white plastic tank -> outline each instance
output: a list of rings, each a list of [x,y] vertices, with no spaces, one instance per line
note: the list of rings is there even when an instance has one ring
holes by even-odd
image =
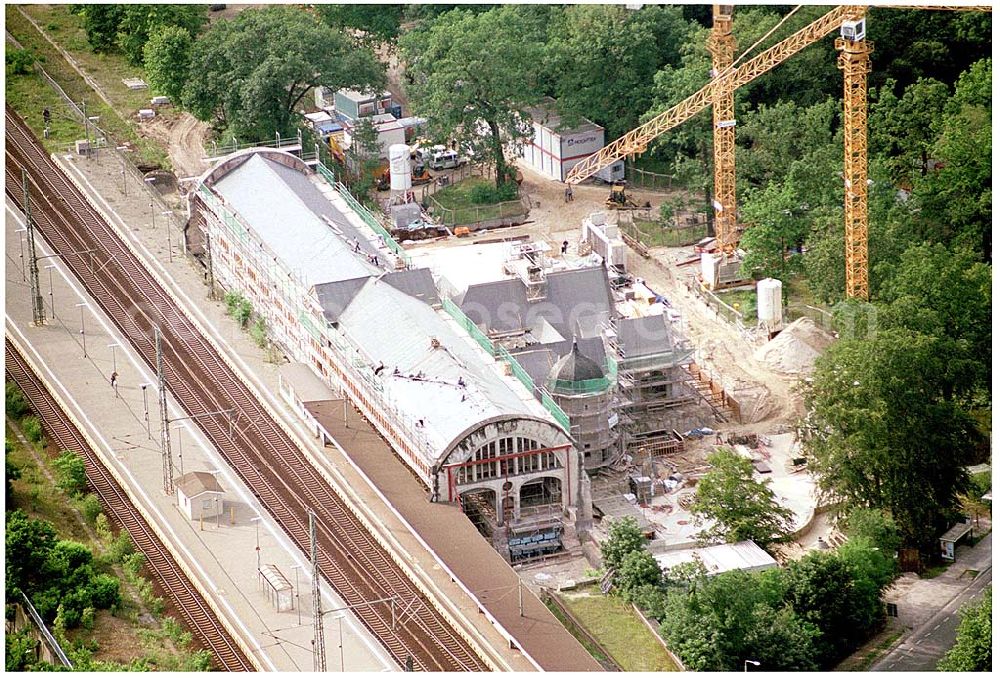
[[[722,256],[718,254],[703,252],[701,256],[701,274],[703,283],[710,289],[714,289],[719,285],[720,263],[722,260]]]
[[[781,324],[783,315],[782,296],[782,282],[775,279],[768,278],[760,280],[757,284],[757,311],[759,323],[765,327],[772,329],[776,328]]]
[[[399,192],[411,190],[412,185],[412,179],[410,167],[410,150],[408,146],[404,144],[394,144],[389,146],[390,189],[394,192]]]

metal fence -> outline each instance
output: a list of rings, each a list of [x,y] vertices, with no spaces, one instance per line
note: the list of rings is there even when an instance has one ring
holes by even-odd
[[[477,224],[502,219],[525,216],[530,210],[530,204],[526,197],[522,196],[518,200],[498,203],[490,205],[481,205],[458,208],[447,208],[431,195],[424,197],[424,206],[428,211],[440,224],[448,226],[455,226]]]

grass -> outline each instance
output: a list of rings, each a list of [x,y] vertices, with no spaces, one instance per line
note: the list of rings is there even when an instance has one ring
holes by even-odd
[[[470,177],[453,184],[434,193],[430,200],[435,216],[440,216],[443,224],[456,225],[475,223],[524,213],[524,208],[519,202],[513,201],[497,204],[485,204],[477,203],[472,194],[477,187],[492,185],[493,181],[480,177]]]
[[[860,658],[852,658],[841,665],[837,670],[862,672],[868,671],[872,664],[884,655],[886,651],[890,649],[905,632],[905,628],[901,628],[894,631],[886,631],[884,636],[877,644],[872,647]]]
[[[921,579],[933,579],[945,572],[949,566],[948,564],[941,564],[928,567],[919,575]]]
[[[707,236],[708,230],[707,224],[689,228],[678,229],[665,227],[663,222],[636,220],[633,225],[638,232],[639,238],[644,244],[650,247],[662,246],[677,247],[692,245]]]
[[[597,661],[603,663],[608,662],[608,657],[596,646],[581,634],[576,631],[575,627],[555,604],[550,601],[545,604],[553,614],[560,622],[583,646]]]
[[[716,291],[717,296],[730,306],[732,306],[742,313],[743,320],[746,322],[756,323],[756,292],[747,290]]]
[[[638,617],[630,605],[616,598],[603,595],[593,589],[582,589],[583,595],[561,596],[563,601],[577,619],[608,651],[624,671],[679,671],[679,667],[675,664],[659,641]]]
[[[43,137],[44,124],[41,113],[45,107],[53,111],[60,111],[66,105],[62,99],[37,72],[25,75],[8,75],[5,84],[5,95],[7,103],[17,110],[50,153],[65,149],[67,145],[73,144],[76,140],[85,138],[85,129],[81,124],[64,116],[53,116],[50,126],[50,134],[47,139]]]
[[[108,143],[129,143],[136,151],[133,158],[140,165],[170,169],[170,163],[165,149],[153,140],[139,136],[130,119],[139,106],[132,107],[135,102],[120,98],[118,90],[128,90],[120,81],[118,68],[123,67],[124,61],[116,55],[103,56],[88,54],[94,61],[93,71],[88,65],[86,46],[80,44],[79,36],[74,37],[72,23],[80,21],[79,17],[69,14],[67,5],[57,5],[44,8],[49,14],[44,17],[39,13],[43,6],[22,6],[32,10],[32,15],[47,32],[51,32],[53,39],[57,39],[56,30],[60,32],[58,40],[69,53],[81,63],[90,74],[107,92],[115,108],[109,107],[58,52],[18,10],[17,6],[7,4],[5,8],[6,28],[21,45],[34,53],[43,69],[62,87],[68,97],[76,102],[86,102],[88,116],[101,116],[97,124],[114,139]],[[26,80],[20,84],[27,92],[21,91],[20,100],[30,106],[32,101],[49,99],[50,94],[33,90],[37,87],[52,91],[45,81],[36,76],[36,81]],[[74,120],[68,104],[57,96],[55,107],[50,106],[54,125],[61,120]],[[15,107],[21,114],[34,119],[33,129],[41,136],[40,107],[23,109]],[[141,69],[128,67],[127,75],[142,76]],[[137,93],[144,101],[151,95],[147,89]]]

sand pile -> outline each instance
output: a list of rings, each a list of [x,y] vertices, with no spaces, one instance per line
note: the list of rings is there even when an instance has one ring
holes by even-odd
[[[816,359],[834,340],[833,336],[816,326],[810,318],[804,317],[793,322],[770,341],[756,350],[753,355],[755,359],[765,364],[775,371],[788,374],[797,374],[812,373]]]

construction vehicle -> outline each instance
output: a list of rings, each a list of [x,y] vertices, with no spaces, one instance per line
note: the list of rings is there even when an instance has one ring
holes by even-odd
[[[651,207],[649,201],[643,205],[638,205],[626,191],[626,186],[624,181],[619,180],[613,183],[610,188],[610,194],[605,204],[607,209],[620,210],[625,210],[648,209]]]
[[[411,168],[411,185],[415,186],[429,183],[434,178],[422,163]],[[376,183],[376,189],[380,191],[390,190],[391,183],[390,168],[384,167],[378,175]]]
[[[720,249],[728,255],[734,252],[739,239],[735,194],[735,117],[733,113],[733,91],[749,83],[808,46],[839,29],[841,35],[834,44],[839,53],[838,66],[844,73],[845,216],[846,296],[867,301],[869,293],[868,279],[867,138],[867,74],[870,69],[871,46],[865,41],[865,6],[855,5],[838,7],[737,67],[733,65],[734,41],[731,34],[733,5],[713,5],[713,27],[708,46],[713,61],[712,82],[675,106],[631,131],[575,165],[566,178],[568,184],[577,184],[622,158],[644,152],[652,140],[689,119],[709,105],[713,106],[713,141],[714,147],[716,232]],[[967,11],[992,11],[990,6],[939,6],[896,6],[896,8]]]

